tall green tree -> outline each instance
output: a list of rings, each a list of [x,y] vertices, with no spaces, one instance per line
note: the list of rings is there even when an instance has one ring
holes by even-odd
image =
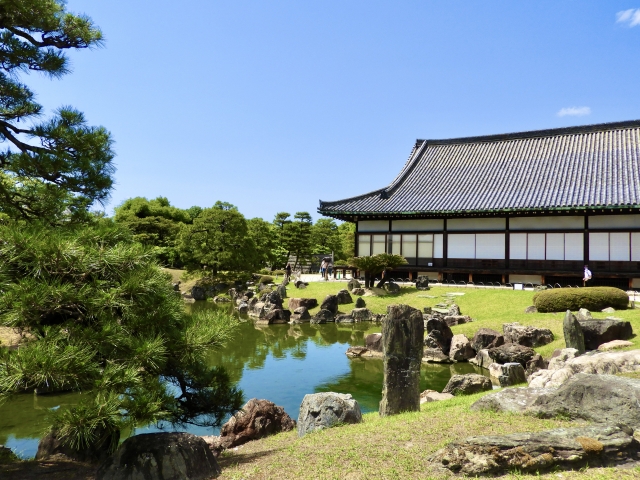
[[[296,212],[294,215],[294,220],[288,226],[290,232],[289,237],[289,249],[292,254],[296,256],[295,268],[302,262],[310,259],[312,254],[311,234],[312,232],[312,219],[308,212]]]
[[[312,247],[312,253],[317,254],[325,254],[333,252],[335,260],[342,259],[343,256],[342,251],[343,245],[338,226],[333,219],[326,218],[319,218],[311,229],[310,239]]]
[[[338,226],[338,230],[340,237],[341,241],[342,249],[341,248],[342,255],[340,259],[345,260],[352,258],[355,254],[355,223],[343,222]]]
[[[354,257],[348,262],[359,269],[364,271],[365,283],[365,288],[372,288],[374,283],[374,276],[380,274],[387,270],[391,270],[399,266],[407,264],[406,259],[400,255],[383,253],[370,256]],[[386,278],[382,278],[376,287],[381,288],[386,281]]]
[[[255,252],[260,262],[260,267],[274,267],[279,258],[277,247],[278,248],[276,227],[272,224],[260,218],[252,218],[247,221],[248,234],[253,241],[255,248]]]
[[[28,219],[41,218],[53,223],[63,217],[81,216],[93,202],[100,202],[106,199],[112,186],[113,156],[111,136],[105,128],[89,126],[81,112],[69,106],[61,107],[50,119],[42,119],[43,107],[35,101],[35,95],[21,79],[28,72],[40,72],[51,78],[58,78],[69,72],[66,50],[98,47],[102,42],[102,33],[88,17],[67,12],[64,0],[3,0],[0,4],[0,142],[3,148],[0,152],[0,214],[6,217]]]

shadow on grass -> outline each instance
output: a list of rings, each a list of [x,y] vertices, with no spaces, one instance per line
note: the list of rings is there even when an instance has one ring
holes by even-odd
[[[53,461],[39,462],[31,460],[32,461],[23,461],[5,465],[0,465],[0,477],[3,480],[33,480],[45,478],[48,480],[93,480],[97,469],[96,465],[85,464],[66,461]]]
[[[263,458],[268,457],[279,452],[283,448],[274,448],[265,451],[261,451],[244,453],[235,452],[219,456],[217,460],[221,468],[224,469],[251,463]]]

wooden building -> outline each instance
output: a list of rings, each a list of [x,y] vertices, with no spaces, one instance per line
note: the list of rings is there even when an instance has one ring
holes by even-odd
[[[444,279],[475,281],[530,282],[536,284],[581,284],[583,267],[588,264],[593,274],[593,284],[640,288],[640,120],[605,124],[446,140],[418,140],[401,172],[386,188],[338,201],[320,201],[319,214],[356,223],[356,255],[362,256],[385,252],[403,255],[409,263],[395,273],[413,276],[423,274]]]

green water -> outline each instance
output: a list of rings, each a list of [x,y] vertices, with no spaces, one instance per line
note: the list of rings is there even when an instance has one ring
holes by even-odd
[[[349,346],[362,345],[367,334],[381,331],[379,325],[369,323],[313,325],[309,324],[257,326],[249,320],[244,322],[234,340],[221,350],[211,352],[207,360],[210,365],[223,365],[242,390],[247,400],[254,397],[267,399],[281,405],[292,418],[297,419],[300,404],[305,394],[326,391],[349,393],[358,401],[363,412],[377,411],[381,395],[383,372],[381,359],[350,359],[344,354]],[[35,396],[31,394],[19,395],[0,406],[0,445],[7,445],[23,457],[35,456],[38,440],[47,425],[46,418],[51,410],[77,402],[81,394],[73,394]],[[462,363],[450,365],[424,364],[421,371],[421,389],[441,390],[453,374],[475,372],[473,365]],[[193,427],[187,431],[201,435],[217,433],[210,428]],[[157,426],[136,429],[137,433],[157,431]]]

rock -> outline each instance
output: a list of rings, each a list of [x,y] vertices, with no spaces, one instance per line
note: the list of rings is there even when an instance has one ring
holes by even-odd
[[[396,294],[400,292],[400,286],[394,282],[392,281],[388,281],[384,286],[387,291],[388,292],[392,294]]]
[[[249,441],[261,438],[281,432],[290,431],[295,428],[295,421],[285,412],[283,407],[275,405],[274,403],[267,400],[252,398],[222,426],[220,434],[221,443],[224,448],[231,448],[245,443]]]
[[[355,289],[359,289],[362,287],[360,283],[357,279],[353,278],[352,278],[348,281],[347,285],[347,289],[353,293],[356,294],[352,291]]]
[[[368,352],[368,350],[366,347],[358,346],[352,346],[347,349],[346,354],[349,357],[359,357]]]
[[[526,412],[533,404],[539,396],[552,392],[554,389],[523,387],[515,387],[513,388],[506,388],[494,393],[489,394],[484,396],[472,404],[470,409],[481,411],[486,410],[496,412],[521,413]]]
[[[260,319],[265,321],[269,324],[279,324],[288,323],[290,319],[291,312],[287,310],[283,310],[276,308],[264,312],[264,315],[260,315]]]
[[[496,379],[501,387],[506,387],[515,385],[526,382],[525,371],[523,367],[520,363],[510,363],[502,364],[493,363],[489,367],[490,376]]]
[[[576,349],[581,354],[585,352],[585,344],[583,332],[580,324],[573,314],[567,309],[563,323],[563,330],[566,347]]]
[[[249,307],[247,303],[245,302],[243,302],[238,305],[237,310],[240,314],[247,314],[249,310]]]
[[[454,316],[449,315],[444,317],[444,321],[449,327],[461,324],[469,323],[472,321],[471,317],[467,316],[460,315]]]
[[[354,288],[351,293],[354,295],[361,296],[365,294],[365,289],[361,288]]]
[[[577,321],[592,320],[593,318],[591,313],[588,309],[584,308],[580,308],[576,315]]]
[[[488,349],[482,349],[477,352],[475,359],[469,359],[469,362],[479,367],[483,368],[488,369],[491,364],[495,361],[490,357]]]
[[[355,302],[355,308],[364,308],[366,307],[366,303],[362,297],[358,297]]]
[[[453,394],[444,393],[440,393],[434,390],[424,390],[420,395],[420,404],[424,403],[438,401],[448,400],[454,398]]]
[[[312,309],[318,306],[318,301],[314,298],[289,298],[289,310],[295,310],[300,307],[304,307],[308,309]]]
[[[176,282],[178,283],[172,283],[173,292],[174,291],[179,292],[180,290],[180,286],[181,282]]]
[[[95,432],[95,440],[88,446],[79,451],[72,448],[63,442],[56,431],[52,431],[44,435],[39,442],[35,460],[41,461],[60,456],[65,457],[70,460],[82,462],[94,463],[104,461],[109,455],[109,450],[118,443],[120,436],[120,431],[108,432],[104,429],[98,428]]]
[[[503,328],[505,343],[513,343],[533,348],[545,345],[550,343],[554,340],[554,336],[550,329],[528,326],[523,326],[516,322],[515,323],[503,324]]]
[[[448,355],[451,341],[453,334],[449,326],[442,319],[433,317],[427,321],[426,326],[427,332],[429,333],[435,330],[439,331],[441,333],[445,343],[445,348],[442,349],[444,353]]]
[[[354,323],[355,319],[349,314],[340,314],[336,316],[334,321],[337,323]]]
[[[207,444],[202,438],[186,433],[153,433],[136,435],[128,438],[122,443],[113,456],[107,459],[98,469],[95,480],[135,480],[139,479],[152,480],[203,480],[216,477],[222,472],[213,454]]]
[[[294,285],[298,289],[304,289],[308,286],[308,282],[304,282],[300,280],[297,280]]]
[[[459,307],[457,304],[453,303],[448,308],[448,316],[460,316],[462,315]]]
[[[534,373],[540,370],[546,369],[548,365],[547,363],[540,354],[536,354],[532,359],[528,361],[525,370],[525,376],[528,378]]]
[[[420,392],[419,387],[421,362],[423,354],[424,330],[424,323],[421,311],[407,305],[388,305],[387,310],[387,317],[382,324],[382,340],[384,356],[383,369],[384,369],[382,399],[380,403],[379,412],[381,416],[391,415],[407,411],[419,411],[420,407],[419,396]]]
[[[286,286],[281,284],[276,289],[276,291],[281,298],[282,299],[286,298],[287,297],[287,293]]]
[[[200,286],[193,286],[191,290],[191,295],[193,299],[197,301],[206,300],[206,293],[204,288]]]
[[[423,307],[423,313],[429,315],[431,315],[433,313],[432,308],[433,307]]]
[[[613,375],[599,375],[579,373],[568,380],[556,390],[537,399],[529,410],[534,414],[542,418],[550,418],[561,416],[565,418],[580,419],[593,422],[626,425],[636,429],[640,426],[640,379],[629,378]]]
[[[297,319],[302,321],[311,319],[311,316],[308,311],[307,307],[301,306],[302,307],[298,307],[294,310],[293,314],[298,316]]]
[[[603,309],[602,308],[601,312],[606,313],[615,313],[615,309],[611,307],[608,307]]]
[[[246,299],[250,299],[254,297],[254,292],[250,290],[249,290],[245,292],[244,291],[244,296],[248,298]]]
[[[9,448],[2,445],[0,445],[0,465],[4,465],[14,463],[20,460],[18,456]]]
[[[429,280],[428,276],[418,276],[416,280],[416,286],[417,290],[428,290],[430,289],[429,284]]]
[[[216,296],[213,298],[213,302],[216,303],[230,303],[231,301],[231,299],[227,297],[223,296]]]
[[[425,347],[423,350],[423,356],[422,361],[429,363],[440,363],[447,364],[453,362],[448,355],[444,354],[442,350],[438,348],[433,348]]]
[[[538,313],[537,307],[535,306],[528,306],[524,311],[524,313],[529,314]]]
[[[268,293],[265,296],[265,303],[273,305],[280,309],[282,309],[283,305],[283,300],[280,294],[276,291]]]
[[[453,375],[441,393],[449,393],[453,395],[457,395],[460,394],[465,395],[492,390],[492,384],[489,378],[478,374],[466,374],[462,375]]]
[[[578,321],[582,329],[584,340],[586,350],[596,350],[599,345],[615,340],[625,340],[631,338],[633,334],[632,328],[630,322],[614,318],[607,318],[600,320],[590,320]]]
[[[353,303],[353,300],[348,290],[344,289],[339,291],[336,295],[338,302],[339,305],[344,304],[349,304]]]
[[[481,328],[475,333],[471,343],[472,348],[477,351],[484,349],[492,348],[497,347],[504,344],[504,336],[498,332],[492,329],[486,328]]]
[[[442,466],[454,472],[468,476],[493,475],[515,471],[536,473],[548,470],[576,470],[586,465],[590,467],[607,466],[635,461],[635,454],[640,444],[633,436],[631,431],[616,426],[594,425],[575,428],[564,428],[533,433],[529,432],[495,436],[470,437],[461,442],[452,443],[429,457],[429,461]]]
[[[506,343],[503,345],[489,349],[488,350],[488,354],[494,361],[494,362],[502,364],[515,362],[520,363],[524,368],[530,360],[537,354],[532,348],[517,344],[511,343]]]
[[[437,330],[432,330],[425,338],[424,345],[430,348],[438,349],[442,351],[446,348],[447,344],[441,332]]]
[[[625,340],[614,340],[600,345],[598,347],[599,352],[600,351],[605,351],[612,350],[620,348],[628,347],[629,346],[633,346],[633,343],[629,341]]]
[[[323,301],[320,307],[321,309],[328,310],[334,315],[336,315],[338,311],[338,297],[335,295],[327,295]]]
[[[371,321],[373,317],[372,313],[369,309],[365,308],[354,308],[351,312],[350,314],[356,322]]]
[[[567,360],[574,358],[579,355],[578,350],[573,348],[567,348],[563,349],[554,351],[550,360],[547,368],[554,370],[562,368]]]
[[[334,314],[330,311],[325,309],[321,309],[316,315],[311,318],[310,323],[315,324],[323,324],[329,322],[334,322]]]
[[[370,350],[377,352],[383,352],[382,339],[382,333],[373,333],[365,336],[365,347]]]
[[[224,449],[222,445],[220,436],[209,435],[211,436],[201,436],[202,440],[206,443],[208,447],[213,454],[216,459],[218,458]]]
[[[640,350],[633,350],[629,351],[618,351],[600,352],[579,356],[562,361],[559,357],[552,358],[549,363],[549,368],[535,373],[529,378],[529,386],[538,388],[549,387],[558,387],[576,374],[581,373],[616,375],[614,374],[634,372],[640,370]],[[567,351],[563,348],[562,352]]]
[[[459,334],[452,337],[449,355],[450,359],[457,362],[466,361],[471,358],[474,358],[476,354],[475,350],[472,348],[469,339],[463,334]]]
[[[349,424],[360,423],[362,419],[361,411],[358,402],[349,394],[343,394],[331,392],[308,394],[304,397],[300,407],[298,422],[298,436],[301,437],[308,433],[330,427],[337,424]]]

